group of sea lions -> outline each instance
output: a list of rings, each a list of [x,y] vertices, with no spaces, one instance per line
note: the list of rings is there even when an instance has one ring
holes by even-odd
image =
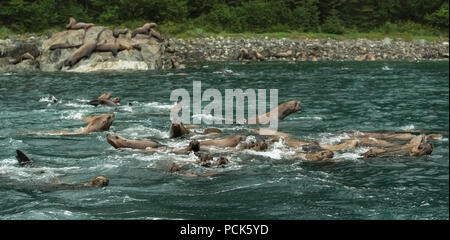
[[[106,141],[116,149],[136,149],[146,153],[161,152],[182,155],[188,155],[192,153],[197,157],[196,163],[205,168],[223,168],[233,160],[223,156],[229,152],[244,151],[265,151],[276,142],[281,143],[294,153],[292,158],[313,161],[331,160],[336,153],[361,147],[370,148],[363,154],[364,158],[399,156],[420,156],[432,154],[433,148],[429,140],[441,138],[442,134],[412,134],[417,131],[405,132],[380,133],[360,132],[347,132],[348,137],[337,144],[331,145],[321,144],[317,142],[305,141],[294,138],[289,134],[278,131],[272,131],[270,135],[261,135],[259,131],[251,128],[248,129],[249,135],[228,135],[218,128],[208,128],[201,130],[201,126],[195,125],[185,125],[181,122],[171,122],[169,130],[169,139],[189,139],[189,143],[184,147],[175,147],[162,144],[152,139],[131,139],[115,134],[106,134]],[[87,126],[80,131],[74,132],[58,131],[57,134],[88,134],[86,133],[108,131],[115,118],[114,113],[84,117],[83,121],[88,122]],[[258,116],[254,119],[247,119],[246,125],[251,121],[261,126],[263,117],[269,117],[277,111],[279,120],[283,120],[288,116],[301,110],[301,102],[293,100],[281,104],[265,114]],[[75,184],[54,184],[48,187],[54,189],[74,189],[86,187],[101,187],[106,186],[110,183],[107,177],[100,175],[89,181]],[[218,170],[199,174],[191,172],[183,166],[173,163],[168,172],[190,177],[206,177],[221,174]],[[109,107],[117,107],[120,101],[120,97],[112,97],[110,93],[106,93],[87,103],[96,106],[101,105]],[[35,166],[34,162],[18,149],[16,159],[20,166],[31,167]],[[182,111],[181,105],[177,104],[172,108],[178,112]]]

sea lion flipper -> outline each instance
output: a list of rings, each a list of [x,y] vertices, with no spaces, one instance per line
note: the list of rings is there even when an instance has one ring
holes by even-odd
[[[90,105],[97,106],[101,104],[100,101],[101,100],[96,99],[94,100],[93,100],[87,103]]]
[[[16,154],[16,158],[21,166],[30,165],[33,163],[22,151],[18,150],[16,150],[17,156]]]

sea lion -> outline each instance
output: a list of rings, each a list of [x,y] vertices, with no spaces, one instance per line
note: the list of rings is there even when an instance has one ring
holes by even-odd
[[[74,184],[67,184],[63,183],[59,184],[52,184],[40,187],[44,190],[73,190],[85,188],[98,187],[105,187],[109,185],[109,179],[105,176],[100,175],[88,181]]]
[[[198,174],[185,171],[182,170],[180,166],[179,167],[176,163],[172,163],[171,168],[170,166],[169,171],[170,173],[174,173],[187,177],[207,177],[223,174],[219,172],[209,172]]]
[[[265,58],[262,54],[257,51],[254,51],[254,54],[253,54],[256,59],[260,61],[264,61],[265,59]]]
[[[97,116],[91,116],[87,118],[84,119],[89,121],[87,126],[81,130],[76,132],[58,131],[47,131],[44,133],[54,133],[68,135],[72,135],[85,134],[93,132],[99,132],[108,131],[113,122],[115,118],[114,112],[110,114],[101,114]]]
[[[275,114],[275,110],[277,110],[278,117],[277,115],[278,120],[282,120],[291,114],[297,112],[301,110],[301,103],[302,102],[293,100],[281,104],[277,107],[272,110],[271,111],[259,116],[255,119],[256,118],[249,118],[247,122],[247,124],[251,124],[252,122],[256,122],[256,124],[268,124],[270,120],[270,115]]]
[[[249,150],[260,151],[265,150],[268,148],[268,144],[263,140],[262,140],[258,142],[253,141],[247,142],[243,142],[239,144],[238,149],[239,150],[243,150],[247,149]]]
[[[150,29],[149,34],[152,37],[156,38],[159,42],[163,42],[164,40],[159,32],[155,31],[154,29]]]
[[[183,136],[192,133],[187,129],[186,129],[182,123],[174,122],[172,122],[170,128],[169,133],[169,137],[171,138],[175,138]]]
[[[433,150],[432,144],[428,143],[427,140],[426,135],[422,134],[421,135],[413,137],[407,144],[397,147],[381,148],[377,148],[371,149],[365,153],[364,152],[364,157],[369,158],[377,157],[396,156],[417,156],[430,155]]]
[[[237,135],[233,135],[222,139],[218,139],[202,141],[200,143],[200,149],[202,149],[202,147],[209,146],[213,146],[221,148],[231,147],[235,147],[242,141],[246,139],[246,136]]]
[[[170,59],[172,66],[172,68],[177,69],[184,69],[186,68],[184,64],[180,64],[176,59],[172,58]]]
[[[304,158],[306,158],[308,160],[314,161],[318,161],[326,159],[330,159],[333,158],[334,154],[332,151],[328,150],[324,150],[316,153],[310,153],[304,154]]]
[[[85,23],[83,22],[77,23],[75,19],[71,17],[69,20],[69,24],[66,25],[66,29],[69,30],[75,30],[82,29],[86,30],[95,25],[92,23]]]
[[[29,53],[27,52],[25,53],[18,58],[10,62],[10,64],[14,64],[14,65],[19,63],[23,61],[24,60],[30,59],[32,60],[36,59]]]
[[[49,50],[63,49],[72,48],[77,48],[81,46],[82,45],[71,45],[67,43],[61,43],[59,44],[54,44],[49,47]]]
[[[151,28],[153,28],[157,26],[157,24],[155,23],[147,23],[143,25],[143,26],[136,29],[131,33],[131,37],[133,38],[134,37],[138,34],[143,34],[148,35]]]
[[[279,52],[274,54],[275,57],[278,58],[284,58],[291,57],[293,54],[294,53],[290,50],[289,50],[285,52]]]
[[[157,142],[152,140],[142,139],[127,139],[121,136],[112,134],[107,134],[106,138],[108,143],[117,149],[120,148],[142,149],[151,148],[157,148],[162,146],[161,144]]]
[[[18,150],[16,150],[16,159],[17,159],[20,166],[32,167],[34,166],[34,162],[27,157],[22,151]]]
[[[74,66],[79,61],[84,58],[89,58],[92,53],[96,48],[97,45],[95,41],[90,41],[81,46],[73,55],[70,59],[66,60],[65,65],[68,66]]]
[[[220,167],[225,167],[225,164],[226,166],[229,162],[229,160],[227,158],[223,157],[219,157],[216,161],[217,166]]]
[[[117,105],[115,102],[108,99],[95,99],[97,100],[93,100],[87,103],[90,105],[96,106],[100,105],[103,105],[111,107],[118,107],[118,103]]]
[[[114,55],[112,56],[117,56],[117,54],[119,51],[128,50],[131,48],[119,43],[105,43],[103,44],[96,45],[95,52],[110,52]]]
[[[119,34],[122,34],[126,35],[128,33],[128,29],[126,28],[124,29],[113,29],[113,35],[116,39],[117,38],[121,35]]]
[[[213,157],[209,154],[201,154],[198,156],[198,160],[196,162],[200,165],[204,167],[211,167],[213,159]]]

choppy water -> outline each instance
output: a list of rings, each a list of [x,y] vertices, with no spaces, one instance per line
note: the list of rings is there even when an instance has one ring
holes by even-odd
[[[0,219],[449,219],[449,148],[448,141],[449,119],[449,62],[403,63],[399,62],[351,63],[318,63],[204,64],[198,69],[185,70],[190,76],[177,76],[168,71],[121,73],[76,74],[58,73],[0,74]],[[264,153],[249,151],[225,155],[233,162],[225,169],[209,169],[221,171],[225,174],[206,178],[191,178],[167,173],[170,162],[177,162],[194,171],[206,171],[194,164],[195,157],[160,153],[152,154],[129,150],[116,150],[106,142],[106,133],[94,133],[78,136],[66,136],[37,134],[44,130],[59,130],[76,131],[86,125],[79,120],[88,114],[112,112],[112,108],[87,106],[86,102],[107,91],[112,91],[113,95],[122,97],[122,107],[116,110],[116,119],[109,132],[132,138],[152,137],[171,145],[184,146],[189,140],[168,140],[169,118],[167,112],[173,104],[169,99],[171,90],[182,87],[191,90],[193,80],[202,80],[202,89],[217,88],[223,93],[225,88],[279,88],[279,102],[295,99],[302,101],[302,111],[290,116],[279,124],[279,130],[292,134],[300,139],[332,143],[346,137],[344,131],[426,130],[444,134],[443,139],[434,141],[434,150],[431,156],[412,158],[405,157],[365,159],[359,158],[364,149],[357,149],[352,152],[337,153],[334,161],[315,163],[291,159],[289,150],[277,143]],[[74,183],[85,181],[99,175],[107,175],[111,185],[104,188],[50,191],[44,190],[40,187],[57,182]],[[38,168],[19,168],[14,156],[16,149],[21,149],[39,164]],[[229,132],[245,132],[244,126],[225,126],[218,126]],[[56,104],[49,103],[53,96],[60,101]]]

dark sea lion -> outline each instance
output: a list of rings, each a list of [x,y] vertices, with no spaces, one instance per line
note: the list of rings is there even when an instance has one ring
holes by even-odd
[[[178,174],[182,176],[189,177],[207,177],[223,174],[219,172],[210,172],[202,173],[198,174],[185,171],[182,170],[180,166],[179,167],[176,163],[172,163],[171,167],[169,168],[169,172]]]
[[[207,146],[213,146],[222,148],[231,147],[235,147],[242,141],[246,139],[246,137],[244,136],[237,135],[233,135],[222,139],[218,139],[202,141],[200,143],[200,147]]]
[[[14,64],[14,65],[19,63],[23,61],[24,60],[30,59],[32,60],[36,59],[29,53],[27,52],[25,53],[18,58],[10,62],[10,64]]]
[[[128,29],[126,28],[124,29],[113,29],[113,36],[116,38],[118,38],[120,34],[122,34],[126,35],[128,33]]]
[[[110,134],[109,133],[106,137],[109,144],[113,146],[113,147],[117,149],[120,148],[143,149],[150,148],[157,148],[162,146],[161,144],[155,141],[143,139],[127,139],[118,135]]]
[[[81,46],[82,45],[71,45],[67,43],[62,43],[60,44],[54,44],[50,46],[49,50],[63,49],[72,48],[77,48]]]
[[[196,162],[200,165],[204,167],[211,167],[213,159],[213,157],[209,154],[201,154],[198,156],[198,160]]]
[[[164,40],[159,32],[155,31],[154,29],[150,29],[149,34],[151,36],[157,39],[159,42],[163,42]]]
[[[192,133],[187,129],[186,129],[182,123],[172,122],[170,128],[169,133],[169,137],[171,138],[175,138],[183,136]]]
[[[225,164],[226,166],[229,162],[229,160],[227,158],[223,157],[219,157],[216,161],[217,166],[221,167],[225,167]]]
[[[97,100],[93,100],[87,103],[90,105],[96,106],[100,105],[103,105],[111,107],[118,107],[118,103],[117,105],[115,102],[108,99],[95,99]]]
[[[17,159],[20,166],[34,167],[34,162],[27,157],[22,151],[18,150],[16,150],[16,159]]]
[[[74,54],[70,59],[71,60],[67,60],[65,64],[67,66],[74,66],[79,61],[84,58],[89,58],[92,53],[96,48],[97,45],[95,41],[90,41],[81,46]]]

